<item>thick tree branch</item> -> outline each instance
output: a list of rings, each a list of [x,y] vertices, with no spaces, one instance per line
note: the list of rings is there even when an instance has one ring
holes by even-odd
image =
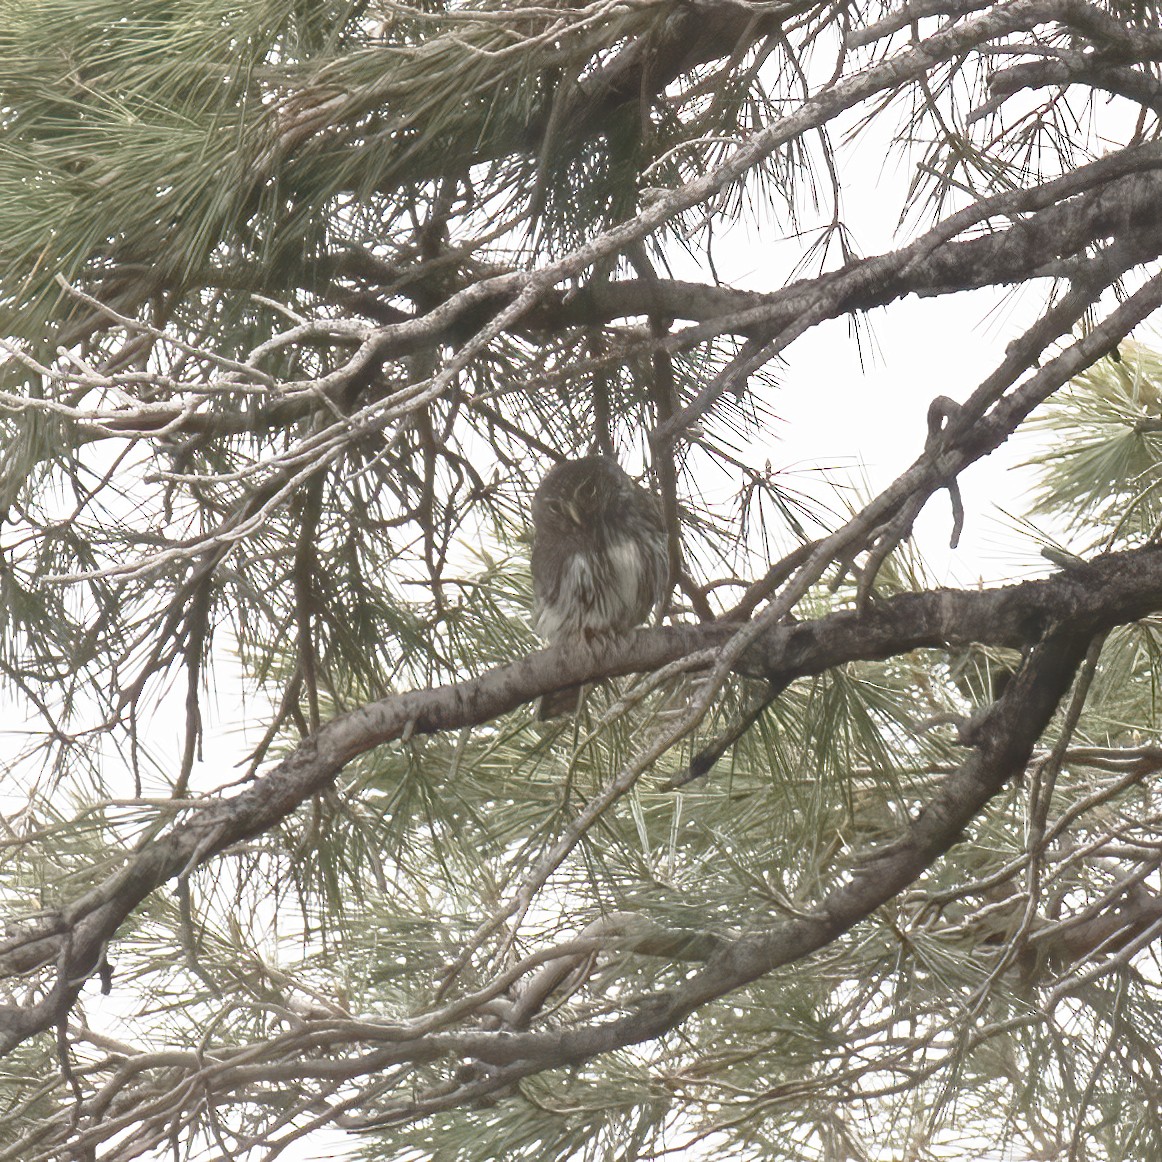
[[[721,623],[638,631],[632,639],[597,655],[571,656],[559,647],[541,651],[466,682],[386,697],[328,722],[273,770],[234,798],[213,803],[130,857],[125,867],[72,905],[0,944],[4,964],[18,971],[57,958],[67,934],[68,950],[59,988],[28,1008],[10,1005],[0,1008],[1,1045],[6,1049],[58,1022],[119,926],[152,890],[239,842],[270,829],[328,784],[351,758],[408,733],[433,733],[486,722],[565,684],[655,670],[684,656],[724,645],[739,627]],[[1152,547],[1102,558],[1045,580],[985,591],[940,590],[889,598],[860,611],[839,612],[816,621],[769,627],[742,657],[741,672],[775,681],[812,674],[852,661],[882,659],[922,648],[942,648],[974,642],[1022,649],[1039,640],[1049,626],[1062,626],[1081,639],[1162,608],[1162,548]]]
[[[798,108],[753,135],[710,173],[667,193],[636,217],[583,247],[587,265],[608,254],[619,253],[683,211],[703,203],[806,131],[818,128],[843,111],[926,75],[938,62],[952,60],[994,38],[1031,30],[1046,22],[1061,22],[1089,29],[1117,22],[1088,5],[1067,0],[1008,0],[957,23],[946,25],[924,40],[827,87],[802,102]],[[737,27],[731,23],[724,34],[709,33],[703,27],[676,52],[674,64],[697,63],[700,52],[710,51],[711,58],[732,52],[742,36],[761,34],[748,10]],[[134,302],[157,288],[137,266],[129,283]],[[1137,31],[1124,31],[1120,39],[1146,55],[1153,43]],[[441,176],[456,178],[464,171],[465,159],[458,155],[448,161],[453,170]],[[640,77],[640,48],[626,50],[636,55],[628,70],[629,76]],[[543,290],[572,274],[561,262],[562,277],[544,280]],[[612,81],[605,87],[621,101],[620,81]],[[304,139],[299,133],[289,139],[293,154]],[[734,7],[719,8],[709,28],[719,28],[717,17]],[[269,160],[259,166],[265,182]],[[655,74],[651,66],[650,80],[660,80],[666,73]],[[321,142],[329,147],[330,133],[323,133]],[[369,141],[363,137],[359,148],[368,149]],[[343,112],[337,107],[334,116],[342,121]],[[123,310],[131,309],[123,301],[116,300]],[[680,46],[683,38],[680,30],[675,44]],[[288,158],[287,169],[293,169],[293,158]]]
[[[1012,94],[1024,89],[1058,86],[1081,85],[1124,97],[1157,113],[1162,113],[1162,84],[1145,72],[1127,67],[1114,67],[1097,63],[1087,54],[1062,54],[1062,59],[1021,63],[999,72],[990,81],[991,99],[983,112],[997,108]]]
[[[704,968],[687,982],[639,1000],[628,1014],[608,1022],[572,1028],[531,1031],[465,1030],[416,1034],[405,1024],[336,1029],[331,1037],[323,1027],[299,1039],[301,1046],[353,1039],[382,1046],[361,1056],[356,1063],[295,1063],[295,1077],[312,1076],[318,1067],[333,1076],[379,1071],[397,1064],[445,1060],[482,1062],[461,1085],[386,1103],[377,1114],[354,1122],[363,1128],[409,1120],[500,1092],[520,1078],[549,1068],[576,1065],[602,1053],[652,1039],[672,1029],[697,1008],[779,967],[804,957],[828,944],[916,879],[938,856],[963,837],[964,828],[1006,781],[1023,770],[1035,743],[1069,686],[1089,639],[1071,627],[1053,630],[1032,649],[1006,692],[985,717],[972,754],[943,784],[911,824],[903,840],[877,853],[850,880],[826,894],[812,914],[777,921],[738,938],[720,940]],[[229,1068],[223,1085],[271,1077],[270,1066]]]
[[[576,294],[545,285],[508,329],[541,337],[641,314],[643,299],[667,317],[687,319],[697,324],[664,340],[668,349],[679,350],[724,333],[748,337],[757,347],[810,312],[820,321],[885,305],[909,294],[936,296],[984,286],[1021,283],[1051,269],[1052,260],[1077,256],[1099,239],[1116,238],[1117,273],[1162,255],[1162,226],[1155,209],[1162,197],[1162,146],[1153,144],[1122,151],[1032,190],[1010,192],[965,209],[901,251],[859,260],[842,270],[799,281],[768,295],[681,281],[598,280]],[[508,274],[471,285],[426,315],[381,327],[326,321],[297,328],[278,338],[279,347],[316,338],[355,346],[355,352],[320,381],[295,385],[279,399],[234,411],[191,408],[188,390],[180,403],[157,403],[95,415],[47,401],[0,397],[0,406],[67,413],[81,440],[217,437],[282,429],[321,409],[333,409],[349,395],[352,383],[363,384],[360,403],[364,408],[390,398],[399,385],[377,374],[389,360],[459,341],[497,311],[512,307],[514,293],[527,285],[524,276]],[[1011,226],[966,241],[955,236],[978,222],[1005,216],[1017,218]],[[709,404],[700,399],[672,420],[674,430],[694,421]],[[253,377],[260,378],[263,351],[251,355]],[[66,370],[59,378],[71,385],[74,377]],[[112,377],[109,382],[127,388],[135,386]],[[220,389],[212,384],[207,400]]]

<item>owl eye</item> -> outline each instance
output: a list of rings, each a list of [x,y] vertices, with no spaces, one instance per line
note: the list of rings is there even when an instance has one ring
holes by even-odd
[[[566,498],[558,497],[554,497],[544,500],[544,509],[546,514],[560,525],[576,525],[581,523],[578,515],[575,497]]]

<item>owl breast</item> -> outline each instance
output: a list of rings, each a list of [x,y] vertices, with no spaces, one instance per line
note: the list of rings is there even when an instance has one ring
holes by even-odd
[[[658,598],[658,572],[665,562],[645,561],[640,545],[628,538],[609,541],[600,551],[572,551],[553,564],[550,584],[537,588],[533,624],[540,635],[552,643],[573,638],[590,638],[624,632],[645,621]]]

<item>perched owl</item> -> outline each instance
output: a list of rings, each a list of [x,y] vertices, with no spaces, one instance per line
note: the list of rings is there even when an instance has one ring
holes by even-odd
[[[534,535],[531,562],[534,600],[533,625],[549,643],[587,642],[622,634],[645,622],[664,597],[668,573],[667,538],[658,503],[654,496],[634,483],[611,458],[595,456],[558,463],[547,474],[535,493],[532,509]],[[578,686],[550,694],[542,700],[542,719],[577,708]]]

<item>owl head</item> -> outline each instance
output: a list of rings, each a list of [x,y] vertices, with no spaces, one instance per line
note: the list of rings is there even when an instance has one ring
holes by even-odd
[[[559,463],[546,474],[534,496],[532,512],[535,528],[563,533],[575,533],[600,527],[609,513],[635,491],[634,483],[613,460],[603,456],[591,456]]]

